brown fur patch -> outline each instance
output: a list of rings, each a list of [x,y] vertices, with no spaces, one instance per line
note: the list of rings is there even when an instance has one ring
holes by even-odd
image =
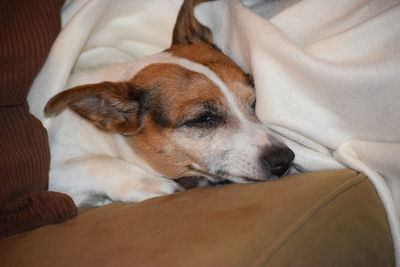
[[[118,132],[124,134],[132,134],[137,126],[136,114],[139,107],[137,102],[130,92],[135,92],[136,96],[142,90],[129,83],[119,82],[115,83],[111,82],[104,82],[96,84],[89,84],[76,87],[62,92],[50,99],[45,108],[45,114],[56,114],[60,112],[68,106],[82,117],[88,120],[102,130],[113,132]]]
[[[201,42],[206,42],[213,43],[212,33],[209,29],[198,22],[194,15],[194,7],[198,4],[202,2],[206,2],[210,0],[185,0],[178,14],[177,20],[175,25],[173,33],[172,44],[191,44]]]
[[[248,75],[231,59],[225,55],[218,49],[214,46],[204,42],[188,45],[174,45],[167,51],[177,57],[186,58],[197,63],[204,65],[216,73],[218,77],[222,80],[235,96],[238,100],[236,104],[246,113],[247,111],[247,106],[253,102],[255,97],[255,93]]]
[[[197,20],[194,15],[194,8],[200,3],[208,1],[206,0],[184,0],[183,4],[179,12],[174,29],[172,46],[166,51],[177,57],[186,58],[194,62],[204,65],[216,73],[219,77],[236,96],[238,105],[246,114],[250,110],[246,107],[254,102],[254,85],[248,74],[244,73],[242,69],[232,60],[224,54],[213,43],[213,39],[211,31]]]
[[[165,117],[168,118],[171,127],[175,126],[175,124],[180,118],[189,116],[193,113],[197,112],[196,108],[198,107],[199,103],[203,103],[209,101],[215,101],[222,106],[227,106],[226,100],[218,87],[211,82],[208,78],[201,74],[190,71],[178,65],[172,64],[154,64],[149,66],[137,74],[130,82],[148,90],[152,90],[148,105],[148,112],[150,115],[156,110],[162,110]]]
[[[191,164],[196,160],[188,157],[184,151],[180,151],[178,145],[171,143],[171,136],[180,121],[195,117],[200,111],[202,104],[212,101],[222,108],[228,109],[226,100],[220,90],[206,77],[201,74],[190,71],[178,65],[172,64],[153,64],[140,71],[130,82],[146,90],[148,95],[146,102],[141,104],[144,109],[142,116],[142,126],[136,135],[132,137],[132,144],[135,148],[136,152],[148,162],[154,168],[158,171],[170,177],[179,178],[183,173],[188,171],[186,166]],[[167,121],[167,127],[162,127],[154,114],[157,111],[162,111],[162,121]]]

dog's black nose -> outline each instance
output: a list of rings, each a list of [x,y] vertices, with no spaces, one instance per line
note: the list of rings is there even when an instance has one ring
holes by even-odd
[[[290,149],[286,147],[278,147],[274,149],[267,151],[264,155],[263,160],[264,160],[272,175],[275,175],[279,177],[283,175],[288,171],[291,166],[295,156],[294,152]]]

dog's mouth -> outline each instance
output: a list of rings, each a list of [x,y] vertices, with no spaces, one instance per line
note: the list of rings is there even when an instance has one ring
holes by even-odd
[[[186,166],[187,170],[191,175],[187,176],[183,176],[174,180],[180,184],[186,189],[190,189],[198,187],[207,186],[217,186],[222,185],[229,184],[233,182],[240,183],[251,183],[267,181],[273,181],[278,179],[289,174],[293,166],[295,169],[295,164],[292,163],[290,167],[283,175],[279,176],[273,175],[267,178],[263,179],[256,179],[244,176],[237,175],[233,175],[225,171],[221,170],[218,171],[214,174],[201,169],[201,166],[197,167],[191,164]]]
[[[193,165],[187,165],[189,166],[185,166],[192,172],[196,173],[200,176],[204,177],[212,183],[221,183],[229,181],[229,182],[246,183],[250,183],[275,180],[279,178],[278,176],[271,176],[265,179],[257,179],[245,176],[237,175],[232,174],[223,170],[218,170],[213,174],[209,172],[203,170]]]

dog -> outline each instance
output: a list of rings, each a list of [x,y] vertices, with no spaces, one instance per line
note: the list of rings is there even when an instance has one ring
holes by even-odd
[[[244,183],[273,180],[286,174],[292,165],[294,153],[260,123],[255,114],[255,91],[252,78],[228,57],[222,53],[214,43],[211,31],[197,21],[194,15],[194,8],[201,0],[185,0],[179,12],[173,32],[172,45],[163,52],[135,61],[112,67],[112,71],[98,72],[87,78],[88,84],[82,84],[61,92],[49,99],[44,111],[52,120],[48,130],[52,157],[49,184],[50,190],[63,192],[71,196],[77,206],[96,206],[108,204],[114,201],[135,202],[184,190],[184,181],[187,177],[191,182],[189,187],[226,181]],[[112,72],[111,78],[103,75]]]

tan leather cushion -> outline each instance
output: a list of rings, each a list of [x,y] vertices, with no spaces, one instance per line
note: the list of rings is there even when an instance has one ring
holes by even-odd
[[[5,266],[188,266],[373,266],[394,266],[393,248],[385,212],[372,186],[365,176],[352,171],[328,171],[318,173],[294,175],[276,181],[253,184],[236,184],[214,188],[200,188],[134,204],[115,203],[104,207],[94,208],[63,224],[48,226],[0,241],[0,262]]]

